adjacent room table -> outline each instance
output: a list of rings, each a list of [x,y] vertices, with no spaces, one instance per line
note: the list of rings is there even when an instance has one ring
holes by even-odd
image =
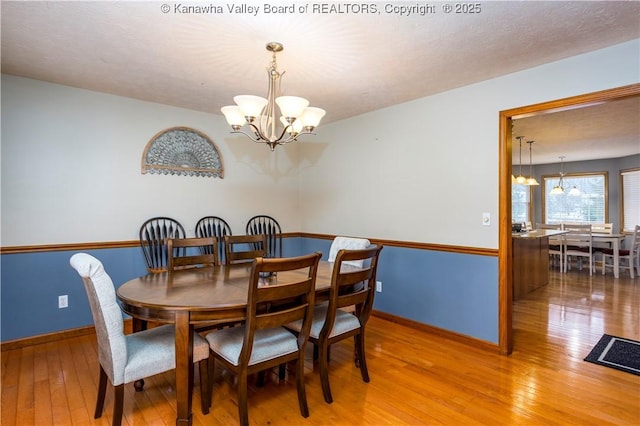
[[[142,329],[146,321],[150,321],[175,324],[177,417],[176,425],[190,425],[192,421],[192,410],[193,358],[192,349],[194,325],[211,323],[213,321],[225,322],[244,319],[248,292],[248,285],[251,268],[250,264],[197,268],[173,272],[153,273],[129,281],[120,286],[117,292],[123,310],[133,318],[133,330],[137,331]],[[321,301],[330,289],[333,262],[320,261],[316,282],[316,298]],[[272,282],[287,281],[287,275],[304,273],[300,271],[291,271],[265,280],[265,284]],[[356,268],[343,264],[343,268]]]

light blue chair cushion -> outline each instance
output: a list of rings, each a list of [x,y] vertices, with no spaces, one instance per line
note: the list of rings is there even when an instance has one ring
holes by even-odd
[[[356,316],[337,308],[335,321],[329,337],[333,337],[360,328],[360,322]],[[311,327],[310,338],[318,339],[326,319],[328,308],[328,303],[326,302],[314,307],[313,320]],[[303,322],[300,320],[289,324],[286,327],[296,331],[300,331]]]
[[[249,365],[255,364],[287,354],[293,353],[298,351],[297,338],[289,331],[282,327],[268,329],[256,330],[254,337],[254,341],[251,355]],[[208,333],[205,337],[208,342],[211,349],[233,365],[238,365],[240,353],[242,349],[245,331],[245,326],[237,326]]]

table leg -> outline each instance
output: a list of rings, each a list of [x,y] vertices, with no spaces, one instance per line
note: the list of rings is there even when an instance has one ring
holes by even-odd
[[[132,317],[132,332],[134,333],[148,329],[147,328],[147,320],[142,320],[138,318]],[[144,379],[140,379],[134,382],[134,388],[137,393],[143,391],[145,382]]]
[[[619,278],[619,246],[620,246],[618,238],[614,238],[612,242],[613,242],[614,262],[613,268],[614,272],[614,276],[615,278]]]
[[[188,311],[177,311],[175,315],[175,340],[176,362],[176,385],[177,407],[177,414],[176,425],[192,425],[192,400],[193,372],[193,332],[192,327],[189,323],[190,316]]]

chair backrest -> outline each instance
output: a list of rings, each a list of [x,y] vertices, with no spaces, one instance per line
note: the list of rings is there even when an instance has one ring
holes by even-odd
[[[218,245],[216,237],[204,237],[200,238],[167,239],[167,248],[169,256],[168,267],[169,272],[178,269],[183,269],[191,267],[206,266],[213,266],[218,264]],[[192,251],[197,249],[197,254]],[[192,249],[191,254],[188,250]]]
[[[239,365],[248,365],[251,357],[254,335],[257,330],[281,327],[292,322],[302,320],[302,329],[297,339],[299,349],[303,349],[307,341],[312,320],[315,295],[315,284],[318,265],[322,253],[318,252],[298,257],[270,259],[266,258],[253,259],[251,276],[249,285],[246,315],[245,336],[242,349],[239,358]],[[263,285],[261,276],[265,273],[276,273],[278,278],[276,282]],[[295,271],[300,273],[284,275],[278,273],[287,271]]]
[[[185,238],[186,236],[183,226],[179,222],[174,219],[166,217],[154,217],[144,222],[139,231],[140,242],[145,258],[149,272],[159,272],[166,271],[168,266],[168,253],[165,241],[169,238]]]
[[[225,245],[225,252],[226,264],[232,264],[252,261],[257,258],[262,257],[267,257],[266,245],[266,236],[263,234],[258,234],[254,235],[229,235],[224,237]]]
[[[98,355],[100,364],[114,385],[124,383],[124,373],[127,360],[127,347],[124,333],[122,312],[117,301],[115,289],[112,281],[99,260],[86,253],[76,253],[70,259],[70,264],[78,273],[82,279],[88,298],[95,326],[98,344]]]
[[[246,234],[251,235],[264,234],[266,237],[266,247],[267,253],[266,257],[274,258],[275,257],[282,257],[282,230],[277,220],[270,216],[266,215],[258,215],[251,218],[246,225]]]
[[[224,256],[224,237],[227,235],[232,235],[231,226],[223,219],[216,216],[205,216],[198,221],[195,228],[195,235],[198,237],[216,237],[218,244],[219,263],[222,264],[226,263]]]
[[[343,249],[338,252],[333,268],[330,293],[326,319],[320,334],[321,339],[330,336],[334,323],[337,309],[349,306],[355,305],[355,311],[361,326],[365,325],[371,313],[374,299],[377,270],[379,255],[383,247],[378,245],[372,245],[365,249],[359,250],[347,250]],[[365,265],[361,268],[356,268],[346,263],[360,261]]]
[[[637,256],[639,260],[640,258],[640,225],[636,225],[634,231],[630,252],[631,256]]]
[[[599,224],[591,224],[591,227],[592,233],[597,234],[601,234],[612,235],[613,233],[613,223],[601,223]]]
[[[592,239],[591,224],[564,224],[563,227],[565,231],[568,231],[568,233],[564,235],[565,242],[568,247],[582,247],[591,249],[592,245]]]
[[[557,230],[561,230],[563,229],[563,225],[559,223],[557,224],[550,224],[536,223],[536,229]]]
[[[340,236],[336,236],[333,241],[329,251],[328,262],[334,262],[336,258],[338,252],[342,249],[352,250],[365,249],[370,245],[370,241],[367,239],[346,237]],[[344,262],[347,264],[354,265],[352,266],[362,267],[362,260],[355,261],[350,261]]]

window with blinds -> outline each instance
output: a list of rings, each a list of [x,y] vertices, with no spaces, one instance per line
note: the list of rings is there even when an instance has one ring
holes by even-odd
[[[608,216],[608,196],[607,187],[608,177],[607,173],[591,173],[589,174],[579,174],[565,175],[562,184],[563,190],[562,194],[550,194],[551,189],[559,184],[560,176],[547,176],[543,178],[544,222],[549,224],[562,223],[606,223]]]
[[[630,169],[620,171],[622,187],[621,188],[622,216],[623,232],[634,232],[635,226],[640,224],[640,169]]]
[[[525,223],[531,221],[530,216],[530,204],[531,206],[530,186],[515,184],[512,184],[512,222],[517,223]]]

